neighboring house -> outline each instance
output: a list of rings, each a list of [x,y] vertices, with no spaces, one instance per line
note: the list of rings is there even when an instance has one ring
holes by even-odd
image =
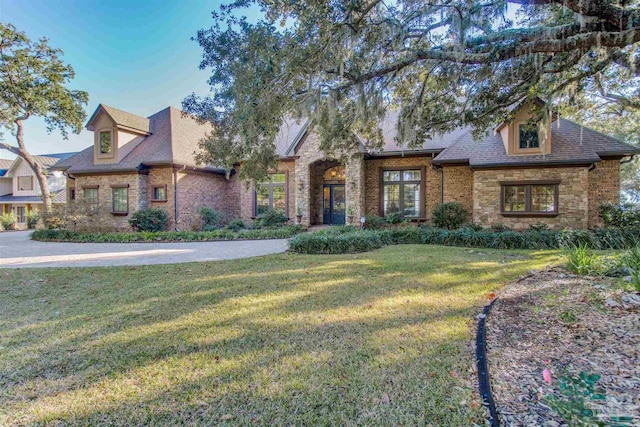
[[[95,133],[94,146],[55,166],[69,175],[68,191],[83,191],[83,199],[92,203],[100,224],[108,228],[127,228],[126,219],[133,210],[151,206],[163,207],[169,212],[172,227],[184,229],[197,226],[197,208],[207,206],[226,212],[230,216],[249,220],[267,209],[281,209],[292,219],[298,208],[302,211],[302,225],[344,224],[347,212],[352,211],[356,222],[364,215],[386,215],[394,213],[407,220],[428,222],[432,209],[440,202],[459,201],[469,213],[469,221],[485,226],[501,224],[517,229],[525,229],[535,223],[544,223],[553,228],[585,228],[602,225],[596,209],[604,202],[618,202],[620,195],[620,163],[640,152],[637,148],[559,117],[543,129],[529,127],[530,108],[522,104],[511,122],[501,124],[479,140],[474,139],[470,128],[461,128],[444,135],[436,135],[417,149],[404,149],[396,143],[397,113],[390,112],[380,125],[384,136],[384,148],[379,151],[366,151],[363,146],[345,165],[321,152],[318,134],[310,121],[286,121],[276,139],[276,149],[280,157],[280,166],[265,182],[249,185],[239,181],[234,173],[226,180],[224,170],[198,167],[192,163],[198,140],[205,134],[204,128],[170,107],[146,119],[103,106],[99,107],[86,127]]]
[[[18,228],[25,228],[27,211],[41,211],[43,203],[40,186],[34,172],[22,158],[18,157],[14,160],[0,160],[0,214],[12,212],[16,218]],[[33,157],[47,172],[47,180],[53,204],[64,204],[66,200],[66,178],[59,172],[51,171],[51,167],[60,161],[68,158],[77,153],[58,153],[54,154],[34,155]]]

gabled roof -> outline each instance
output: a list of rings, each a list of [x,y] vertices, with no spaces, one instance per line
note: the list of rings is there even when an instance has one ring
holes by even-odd
[[[150,133],[117,163],[103,164],[94,164],[94,146],[92,145],[74,156],[62,161],[55,165],[54,169],[66,171],[70,173],[94,173],[124,171],[134,171],[146,166],[163,165],[178,165],[208,170],[213,172],[224,173],[222,169],[201,167],[195,164],[194,155],[198,148],[198,142],[211,130],[210,126],[199,124],[195,119],[172,107],[168,107],[148,117]]]
[[[32,155],[32,157],[37,164],[46,169],[50,169],[59,162],[69,158],[76,154],[76,152],[70,152],[66,153],[56,153],[52,154]],[[11,164],[6,173],[7,174],[11,173],[23,159],[21,157],[17,157],[15,160],[11,161]]]
[[[598,132],[565,119],[560,118],[551,125],[551,153],[546,155],[508,156],[500,134],[493,133],[479,140],[475,140],[470,131],[462,135],[448,148],[442,151],[432,162],[437,165],[448,164],[467,163],[472,167],[492,167],[533,165],[584,164],[598,162],[604,157],[610,157],[640,154],[640,149]]]
[[[87,123],[86,128],[92,131],[94,130],[93,125],[101,113],[105,113],[115,122],[118,127],[122,127],[147,134],[151,134],[150,125],[150,119],[133,114],[102,104],[100,104],[92,115]]]
[[[10,168],[14,161],[13,160],[5,159],[0,159],[0,177],[6,176],[5,175]]]

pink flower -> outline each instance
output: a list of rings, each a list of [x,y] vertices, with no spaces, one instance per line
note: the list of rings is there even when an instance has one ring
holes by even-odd
[[[547,370],[546,368],[542,371],[544,381],[548,383],[548,384],[552,384],[552,378],[551,373],[548,368]]]

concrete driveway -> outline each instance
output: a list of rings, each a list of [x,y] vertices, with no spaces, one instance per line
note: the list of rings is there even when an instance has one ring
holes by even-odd
[[[29,239],[29,231],[0,232],[0,268],[63,267],[128,266],[227,260],[252,257],[285,252],[289,246],[286,239],[271,240],[177,243],[72,243],[37,242]]]

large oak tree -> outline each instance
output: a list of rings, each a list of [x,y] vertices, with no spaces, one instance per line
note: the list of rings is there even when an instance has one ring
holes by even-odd
[[[431,135],[464,125],[473,125],[479,133],[509,116],[513,105],[525,98],[540,97],[548,102],[538,113],[544,119],[552,107],[572,103],[572,98],[601,84],[603,80],[626,83],[621,92],[609,92],[605,95],[630,109],[638,106],[640,12],[638,0],[444,0],[434,1],[412,0],[333,0],[306,2],[291,0],[237,0],[214,13],[213,27],[199,31],[196,37],[204,52],[200,68],[213,70],[209,81],[213,94],[201,98],[194,94],[183,101],[183,108],[215,124],[215,130],[204,143],[199,160],[229,167],[244,160],[243,176],[259,178],[277,162],[272,141],[283,118],[289,115],[311,116],[321,136],[322,147],[328,154],[355,148],[359,142],[354,131],[372,148],[380,145],[382,135],[375,124],[389,106],[400,110],[399,140],[408,146],[418,145]],[[253,24],[242,18],[243,8],[257,5],[263,9],[264,18]]]
[[[60,58],[62,51],[49,46],[47,39],[32,41],[22,32],[17,31],[13,25],[0,23],[0,128],[7,130],[15,137],[15,145],[5,141],[5,135],[0,135],[0,149],[5,149],[22,158],[33,170],[41,188],[44,208],[46,212],[50,212],[52,204],[45,171],[41,164],[36,161],[26,148],[24,132],[24,122],[32,117],[40,117],[44,119],[48,131],[58,130],[66,140],[68,128],[78,134],[86,117],[83,107],[89,99],[86,92],[68,89],[65,85],[74,78],[74,70],[70,65],[66,65]]]

